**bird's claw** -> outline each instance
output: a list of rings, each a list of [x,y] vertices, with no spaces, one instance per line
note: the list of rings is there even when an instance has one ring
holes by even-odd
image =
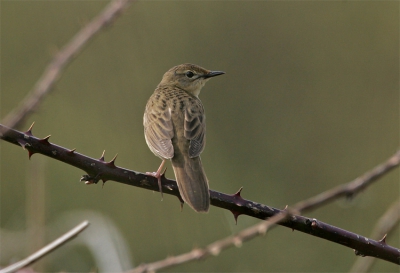
[[[156,178],[158,182],[159,190],[161,194],[162,199],[160,200],[163,200],[163,196],[162,185],[161,180],[164,173],[160,173],[159,171],[155,172],[146,172],[146,175],[152,176],[152,177]]]

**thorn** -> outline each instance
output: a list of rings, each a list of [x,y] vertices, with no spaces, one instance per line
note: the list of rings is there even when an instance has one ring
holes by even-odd
[[[235,194],[231,195],[233,198],[234,203],[238,206],[244,206],[246,202],[241,196],[241,192],[243,188],[242,186]]]
[[[28,155],[30,160],[31,158],[31,156],[37,152],[34,152],[28,149]]]
[[[104,151],[103,149],[103,152],[99,160],[104,162],[105,149]]]
[[[243,188],[242,186],[234,195],[241,197],[241,192]]]
[[[105,184],[107,180],[102,179],[102,189],[103,189]]]
[[[287,204],[283,210],[286,211],[288,209],[288,205]]]
[[[112,160],[111,161],[111,162],[115,162],[116,159],[118,155],[117,153]]]
[[[40,139],[39,138],[39,142],[40,142],[44,144],[50,144],[49,141],[48,141],[51,136],[52,135],[49,135],[44,138]]]
[[[76,150],[76,148],[74,148],[66,152],[70,155],[74,154],[74,153]]]
[[[184,211],[183,210],[183,207],[184,203],[182,202],[180,202],[180,212]]]
[[[380,243],[385,244],[386,244],[386,240],[387,234],[385,234],[381,240],[379,240]]]
[[[119,154],[116,154],[113,159],[109,162],[105,163],[111,167],[117,167],[115,165],[115,161],[118,155]]]
[[[32,133],[32,129],[35,123],[34,121],[31,126],[29,128],[25,133],[26,135],[33,136]]]
[[[235,211],[229,210],[231,211],[233,215],[235,220],[235,224],[237,225],[237,222],[238,216],[242,214],[242,213]]]

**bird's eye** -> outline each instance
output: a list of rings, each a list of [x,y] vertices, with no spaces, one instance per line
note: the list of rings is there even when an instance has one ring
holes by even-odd
[[[191,78],[195,75],[194,74],[192,71],[188,71],[185,73],[186,77]]]

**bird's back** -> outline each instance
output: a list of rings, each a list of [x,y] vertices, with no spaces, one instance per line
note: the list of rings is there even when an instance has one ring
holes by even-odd
[[[183,90],[172,86],[158,86],[147,103],[144,120],[145,134],[147,143],[152,151],[158,156],[164,159],[171,159],[175,175],[180,192],[183,199],[188,205],[197,211],[207,212],[209,207],[209,190],[208,181],[201,162],[200,155],[204,148],[205,144],[205,118],[204,109],[200,99],[187,93]]]
[[[210,200],[208,181],[203,168],[200,158],[200,154],[204,149],[206,140],[205,136],[206,130],[204,109],[202,103],[198,97],[202,88],[209,79],[216,76],[226,74],[222,71],[212,71],[193,64],[186,63],[173,67],[166,72],[147,104],[144,116],[144,125],[146,141],[152,152],[164,160],[157,171],[154,175],[158,180],[160,191],[162,190],[161,184],[160,173],[166,159],[171,159],[178,186],[183,200],[197,212],[207,212],[209,208]]]

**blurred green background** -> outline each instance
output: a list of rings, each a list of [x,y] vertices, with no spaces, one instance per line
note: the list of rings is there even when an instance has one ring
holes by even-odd
[[[145,104],[165,71],[177,64],[191,62],[213,70],[223,70],[227,74],[209,81],[200,95],[207,113],[207,145],[202,158],[212,189],[233,194],[243,185],[243,198],[281,208],[353,179],[386,159],[399,148],[399,2],[395,1],[151,1],[132,4],[117,21],[91,41],[63,74],[53,91],[21,129],[26,129],[35,120],[34,135],[40,137],[53,135],[49,141],[98,159],[105,148],[108,161],[118,152],[117,165],[142,172],[155,170],[161,161],[149,151],[143,136],[142,119]],[[77,241],[69,243],[35,265],[38,271],[86,272],[98,268],[101,272],[125,270],[141,263],[154,261],[201,247],[260,221],[246,216],[240,216],[237,226],[230,212],[213,207],[207,215],[197,214],[186,206],[181,213],[177,198],[166,195],[161,203],[159,194],[109,181],[105,186],[87,186],[78,181],[83,171],[36,154],[29,162],[26,151],[1,140],[1,266],[16,261],[52,240],[85,219],[92,219],[92,224]],[[104,1],[1,1],[1,118],[11,111],[33,86],[54,54],[84,25],[108,4]],[[165,270],[173,272],[347,272],[357,257],[350,249],[279,226],[263,237],[223,252],[219,256]],[[340,200],[306,215],[368,237],[378,218],[399,195],[399,171],[395,170],[352,200]],[[398,266],[379,260],[373,268],[373,272],[398,272]],[[399,229],[387,238],[389,244],[399,248]],[[174,177],[170,167],[166,176]],[[111,260],[113,248],[116,259]]]

